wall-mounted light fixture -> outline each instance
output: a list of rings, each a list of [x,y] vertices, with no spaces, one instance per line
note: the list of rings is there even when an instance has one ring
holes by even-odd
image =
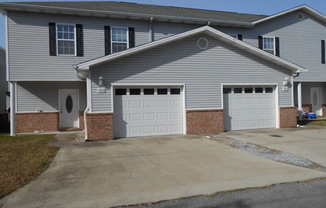
[[[289,82],[289,78],[287,77],[286,76],[283,82],[283,86],[287,86]]]
[[[103,77],[101,76],[97,79],[100,79],[98,80],[98,84],[101,88],[103,85]]]

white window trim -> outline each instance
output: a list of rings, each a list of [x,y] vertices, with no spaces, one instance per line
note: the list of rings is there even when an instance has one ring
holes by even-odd
[[[129,49],[129,28],[127,27],[111,26],[110,30],[111,44],[110,43],[111,47],[111,51],[112,53],[116,53],[118,52],[113,52],[113,43],[126,43],[127,45],[127,49]],[[113,41],[112,39],[113,35],[112,31],[114,30],[112,29],[126,29],[127,33],[126,35],[127,39],[126,37],[127,41],[125,42]]]
[[[276,55],[276,42],[275,44],[276,40],[275,42],[276,38],[273,36],[262,36],[262,49],[267,52],[266,50],[271,50],[269,49],[265,49],[264,46],[264,38],[272,38],[273,40],[273,55]]]
[[[59,56],[76,56],[77,52],[77,48],[76,31],[76,24],[68,23],[56,23],[56,55]],[[60,54],[58,53],[59,49],[58,44],[59,38],[58,37],[58,25],[65,25],[74,26],[74,54]],[[61,40],[66,40],[64,39],[60,39]]]

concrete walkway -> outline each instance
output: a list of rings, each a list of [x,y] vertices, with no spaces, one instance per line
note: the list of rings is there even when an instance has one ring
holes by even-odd
[[[200,136],[178,136],[135,138],[97,142],[81,142],[76,139],[75,133],[57,135],[53,143],[62,147],[51,166],[34,181],[1,200],[2,207],[18,207],[31,208],[40,207],[44,208],[51,207],[69,208],[74,207],[107,207],[158,201],[204,194],[212,194],[216,192],[253,187],[261,187],[279,183],[298,181],[321,177],[326,177],[325,172],[279,163],[255,156],[237,149],[232,148]]]

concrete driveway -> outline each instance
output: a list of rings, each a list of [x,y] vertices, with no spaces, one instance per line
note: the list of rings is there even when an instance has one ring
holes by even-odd
[[[279,150],[285,152],[290,153],[297,156],[308,159],[321,165],[326,167],[326,127],[316,126],[305,126],[300,128],[280,129],[272,129],[252,130],[232,131],[221,134],[243,141],[261,145],[269,148]]]
[[[272,184],[305,180],[320,177],[326,177],[326,172],[289,165],[268,160],[219,143],[202,136],[171,136],[161,137],[131,138],[111,141],[93,142],[81,142],[76,140],[76,133],[66,133],[56,135],[56,140],[51,142],[62,147],[51,166],[34,181],[1,200],[2,207],[45,207],[107,207],[158,201],[204,194],[212,194],[216,192],[253,187],[260,187],[267,186]]]

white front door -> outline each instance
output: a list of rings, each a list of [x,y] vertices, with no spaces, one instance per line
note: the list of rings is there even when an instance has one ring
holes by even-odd
[[[318,87],[314,88],[311,88],[311,100],[312,108],[312,112],[315,113],[320,116],[322,115],[322,88]]]
[[[78,128],[79,126],[79,113],[78,94],[78,90],[76,89],[61,89],[63,90],[59,90],[60,102],[60,120],[61,128]]]

